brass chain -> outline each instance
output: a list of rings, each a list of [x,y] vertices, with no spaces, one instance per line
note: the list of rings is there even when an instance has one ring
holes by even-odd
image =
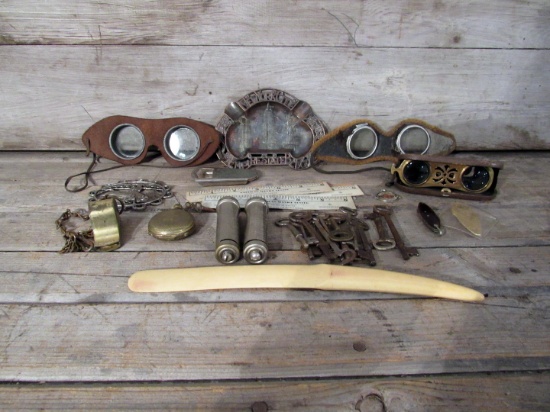
[[[88,213],[83,210],[72,211],[68,208],[56,221],[56,228],[61,231],[65,240],[65,244],[59,253],[69,253],[85,251],[85,252],[93,250],[94,246],[94,237],[92,228],[76,231],[68,229],[65,225],[68,220],[72,218],[78,218],[87,221],[90,219]]]

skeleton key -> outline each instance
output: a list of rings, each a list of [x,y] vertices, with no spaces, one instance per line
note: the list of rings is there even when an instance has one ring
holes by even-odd
[[[325,226],[327,227],[327,231],[332,241],[341,242],[347,242],[352,241],[353,237],[353,232],[350,227],[349,220],[347,216],[343,216],[340,218],[337,216],[333,215],[325,218]],[[332,229],[328,229],[327,223],[331,224]]]
[[[373,220],[375,225],[378,232],[379,239],[374,243],[374,248],[378,250],[389,250],[395,248],[396,242],[390,235],[386,226],[384,222],[384,217],[380,214],[375,211],[374,213],[364,216],[368,219]]]
[[[288,219],[280,219],[275,222],[275,226],[282,227],[287,227],[291,232],[294,237],[300,244],[301,250],[304,251],[309,248],[309,245],[301,231],[295,226],[295,224]]]
[[[335,253],[337,258],[339,258],[340,264],[345,265],[350,263],[354,260],[356,256],[356,252],[348,247],[347,245],[341,243],[341,247],[334,241],[331,238],[329,232],[320,217],[316,215],[312,221],[316,228],[330,246]]]
[[[376,266],[376,261],[373,252],[372,253],[373,246],[365,231],[369,229],[368,224],[361,219],[355,218],[351,219],[352,228],[358,244],[357,254],[361,259],[365,261],[371,266]]]
[[[338,211],[344,213],[346,224],[353,237],[349,243],[351,243],[359,260],[366,261],[371,266],[377,265],[372,251],[372,245],[363,230],[368,230],[368,224],[357,217],[357,210],[344,207],[340,207]]]
[[[298,223],[303,226],[307,233],[315,238],[317,246],[329,260],[334,260],[337,256],[334,251],[329,244],[322,234],[314,227],[310,220],[312,219],[313,215],[311,212],[307,211],[291,212],[288,218],[293,222]]]
[[[388,226],[395,240],[397,247],[400,251],[404,260],[408,260],[410,257],[419,255],[418,249],[414,247],[410,247],[406,246],[401,236],[391,218],[392,211],[391,208],[380,206],[374,206],[374,212],[377,213],[385,219]]]

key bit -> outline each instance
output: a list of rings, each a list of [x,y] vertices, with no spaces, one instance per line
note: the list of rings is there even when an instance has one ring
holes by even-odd
[[[323,256],[323,252],[321,251],[317,245],[310,245],[308,249],[307,248],[307,253],[310,260],[314,260],[315,259]]]

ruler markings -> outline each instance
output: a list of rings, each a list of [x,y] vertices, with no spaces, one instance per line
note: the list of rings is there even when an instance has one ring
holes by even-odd
[[[244,196],[248,198],[255,196],[265,197],[271,195],[293,195],[298,196],[322,194],[324,196],[358,196],[365,195],[357,185],[339,186],[332,187],[326,182],[325,183],[281,185],[256,187],[237,187],[209,189],[186,192],[186,200],[190,202],[203,202],[207,197],[216,196],[218,199],[225,196],[239,197]]]

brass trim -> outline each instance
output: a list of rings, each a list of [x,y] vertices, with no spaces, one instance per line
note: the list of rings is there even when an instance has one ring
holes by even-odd
[[[121,246],[120,239],[120,223],[118,209],[117,210],[115,199],[111,198],[102,200],[92,201],[89,202],[89,214],[92,225],[94,237],[94,247],[101,251],[111,251],[117,249]]]
[[[441,192],[446,193],[452,189],[464,192],[473,193],[482,193],[490,189],[493,183],[495,174],[493,168],[489,166],[481,165],[480,166],[469,164],[468,165],[448,162],[438,162],[426,160],[412,160],[406,159],[401,161],[398,166],[394,165],[391,166],[391,174],[397,174],[401,183],[407,186],[416,188],[435,187],[443,188]],[[489,180],[482,188],[475,190],[471,190],[464,186],[462,178],[467,170],[473,167],[480,167],[487,170],[489,174]],[[428,177],[422,183],[416,184],[409,182],[404,175],[404,168],[412,162],[422,162],[428,164],[430,169]]]

